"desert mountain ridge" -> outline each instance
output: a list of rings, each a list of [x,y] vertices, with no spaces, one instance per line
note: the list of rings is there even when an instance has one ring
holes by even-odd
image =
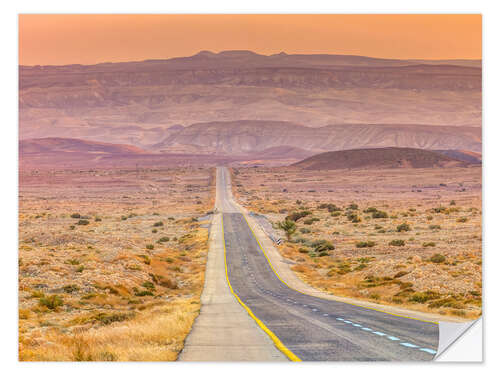
[[[238,155],[261,151],[275,147],[293,147],[314,153],[329,151],[360,148],[381,147],[408,147],[426,149],[456,149],[480,152],[482,147],[481,138],[481,128],[468,127],[414,125],[380,124],[353,124],[333,125],[317,128],[308,127],[294,123],[279,121],[262,121],[242,120],[230,122],[215,122],[195,124],[187,127],[179,127],[160,142],[147,146],[147,149],[157,152],[192,152],[211,154],[219,154]]]
[[[458,167],[466,167],[472,164],[470,163],[452,158],[441,153],[427,150],[408,148],[387,147],[387,148],[356,149],[328,152],[315,155],[292,165],[293,167],[309,170],[362,169],[380,169],[403,168],[435,168]]]
[[[128,144],[143,148],[167,139],[179,126],[188,127],[194,124],[245,120],[258,121],[282,121],[320,128],[334,124],[379,124],[481,127],[482,110],[481,101],[482,71],[480,61],[428,61],[379,59],[361,56],[277,54],[269,56],[261,55],[248,51],[225,51],[220,53],[203,52],[192,56],[161,60],[90,65],[40,66],[20,66],[19,71],[19,131],[21,139],[53,137],[66,137],[113,143]]]

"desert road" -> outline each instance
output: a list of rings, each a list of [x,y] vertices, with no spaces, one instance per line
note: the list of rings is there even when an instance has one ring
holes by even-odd
[[[255,227],[251,229],[241,207],[232,199],[230,176],[227,168],[217,167],[215,212],[210,233],[210,247],[200,314],[196,320],[179,357],[180,361],[308,361],[431,361],[438,350],[439,332],[438,324],[400,316],[364,307],[307,294],[291,288],[276,273],[268,257],[272,249],[261,247]]]
[[[234,292],[251,311],[281,342],[291,354],[305,361],[360,361],[397,360],[401,361],[424,360],[432,360],[438,348],[439,329],[437,324],[401,317],[370,309],[345,303],[323,299],[303,294],[286,286],[274,272],[243,215],[231,198],[229,173],[227,168],[217,168],[217,192],[219,196],[223,219],[223,230],[226,254],[227,275]]]

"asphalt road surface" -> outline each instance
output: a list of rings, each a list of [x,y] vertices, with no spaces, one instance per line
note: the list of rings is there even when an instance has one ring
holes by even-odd
[[[433,359],[438,347],[439,329],[437,324],[397,316],[345,303],[323,299],[303,294],[286,286],[273,271],[239,208],[235,206],[231,198],[229,173],[226,168],[217,168],[217,183],[223,217],[223,225],[228,277],[234,291],[252,311],[280,340],[285,346],[303,361],[428,361]]]

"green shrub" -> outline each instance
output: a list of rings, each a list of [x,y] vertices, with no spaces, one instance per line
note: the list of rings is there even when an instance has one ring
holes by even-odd
[[[423,247],[435,247],[436,245],[436,243],[434,242],[424,242],[423,245]]]
[[[441,229],[441,226],[439,225],[429,225],[429,229],[433,230],[437,230]]]
[[[377,244],[375,242],[371,241],[361,241],[356,243],[356,247],[359,248],[373,247]]]
[[[402,232],[411,231],[411,229],[409,225],[410,224],[404,223],[399,225],[398,225],[396,229],[398,233],[399,232]]]
[[[79,273],[82,273],[84,269],[84,268],[83,264],[82,266],[79,266],[78,269],[77,267],[75,271]]]
[[[159,231],[156,229],[152,229],[152,233],[156,233]]]
[[[40,298],[39,301],[39,305],[47,308],[51,310],[55,310],[58,307],[63,305],[63,300],[60,296],[56,295],[52,295],[50,296],[45,296]]]
[[[351,203],[347,208],[347,209],[352,210],[358,210],[359,208],[359,206],[357,204],[353,203]]]
[[[433,255],[432,256],[430,259],[431,262],[436,263],[441,263],[445,262],[446,258],[444,255],[437,253]]]
[[[161,237],[160,240],[159,238],[157,242],[160,243],[166,242],[170,241],[170,238],[165,236],[166,237]]]
[[[373,207],[368,207],[368,208],[363,211],[363,212],[368,213],[373,213],[378,211],[377,208]]]
[[[148,281],[144,281],[146,282],[142,283],[142,286],[147,289],[151,290],[155,290],[155,286],[152,282]]]
[[[127,220],[127,216],[123,216],[125,215],[121,216],[121,220],[123,221]]]
[[[403,246],[405,245],[405,241],[400,239],[396,239],[389,242],[390,247],[391,246]]]
[[[101,323],[104,325],[108,325],[114,322],[120,322],[129,319],[133,314],[118,313],[114,313],[110,314],[101,312],[102,313],[98,313],[91,318],[92,321]]]
[[[332,212],[331,215],[333,217],[338,217],[342,214],[338,211],[334,211],[336,212]]]
[[[151,250],[153,250],[154,249],[154,245],[152,244],[147,244],[146,247],[146,249]]]
[[[85,219],[80,219],[77,223],[77,225],[88,225],[89,223],[89,221]]]
[[[133,293],[137,296],[153,296],[154,294],[149,290],[143,290],[141,291],[137,290]]]

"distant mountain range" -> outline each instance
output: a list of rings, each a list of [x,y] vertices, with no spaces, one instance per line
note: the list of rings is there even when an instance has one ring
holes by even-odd
[[[369,124],[386,124],[412,128],[417,124],[433,126],[481,127],[481,95],[482,73],[480,60],[446,60],[438,61],[381,59],[359,56],[331,55],[289,55],[283,53],[269,56],[261,55],[248,51],[228,51],[216,53],[205,51],[193,56],[150,61],[90,65],[42,66],[19,66],[20,139],[63,137],[132,145],[143,148],[163,142],[183,127],[193,130],[189,125],[244,121],[278,121],[322,129],[331,125]]]

